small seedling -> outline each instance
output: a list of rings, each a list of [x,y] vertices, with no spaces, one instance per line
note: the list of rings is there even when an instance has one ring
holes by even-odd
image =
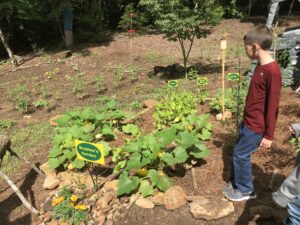
[[[138,70],[136,66],[132,64],[128,66],[127,71],[129,74],[130,81],[133,82],[137,81],[137,74]]]
[[[119,65],[119,66],[115,68],[113,74],[115,86],[118,87],[120,83],[124,78],[124,74],[125,70],[123,65]]]
[[[196,68],[191,68],[188,73],[188,79],[191,80],[195,80],[197,77],[198,73],[198,69]]]
[[[39,108],[44,107],[49,105],[48,101],[42,100],[38,101],[33,103],[34,107]]]
[[[99,74],[100,75],[96,75],[93,79],[93,83],[95,84],[97,93],[104,93],[107,89],[105,85],[103,76]]]

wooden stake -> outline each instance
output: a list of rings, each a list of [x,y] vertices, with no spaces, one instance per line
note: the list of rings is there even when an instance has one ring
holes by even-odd
[[[225,120],[224,116],[225,112],[225,61],[226,55],[227,43],[225,38],[221,40],[221,44],[222,58],[222,112],[223,118],[221,119]]]
[[[19,189],[13,182],[9,177],[0,170],[0,176],[3,177],[13,190],[18,196],[24,205],[33,213],[37,215],[40,213],[32,206],[30,202],[28,202],[26,198],[23,195]]]

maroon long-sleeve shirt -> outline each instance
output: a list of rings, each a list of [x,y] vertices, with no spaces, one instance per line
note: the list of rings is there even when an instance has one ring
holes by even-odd
[[[282,78],[280,68],[276,62],[272,62],[264,65],[258,65],[255,70],[250,84],[246,101],[245,105],[243,122],[248,128],[257,133],[263,134],[264,138],[270,140],[274,139],[275,128],[278,114],[279,105],[282,83]]]

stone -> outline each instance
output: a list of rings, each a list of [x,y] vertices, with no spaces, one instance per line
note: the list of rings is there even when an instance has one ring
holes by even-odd
[[[202,197],[204,196],[188,196],[187,195],[186,200],[190,202],[201,201],[206,198]]]
[[[109,192],[107,191],[116,192],[117,190],[118,180],[113,180],[111,181],[107,181],[103,187],[103,189],[102,187],[103,192]]]
[[[164,205],[164,194],[165,193],[159,192],[158,193],[154,195],[151,199],[152,202],[156,205]]]
[[[153,100],[145,100],[143,103],[143,107],[146,108],[152,109],[156,107],[157,103],[157,101]]]
[[[60,59],[64,59],[72,56],[72,52],[69,50],[65,50],[67,51],[63,51],[55,54],[55,58]]]
[[[52,220],[51,222],[47,223],[47,225],[56,225],[61,224],[56,220]]]
[[[51,118],[50,117],[49,123],[50,125],[56,127],[54,126],[58,126],[57,122],[55,122],[55,120],[63,116],[64,115],[57,115],[55,116]]]
[[[92,180],[91,176],[87,173],[71,171],[72,170],[67,170],[69,171],[64,171],[57,174],[57,176],[61,181],[61,186],[70,186],[74,184],[74,181],[79,184],[84,184],[88,190],[94,188],[93,180]]]
[[[45,180],[44,179],[43,188],[47,190],[52,190],[58,187],[60,184],[61,183],[59,179],[55,176],[47,176]]]
[[[231,119],[232,117],[232,112],[228,111],[225,111],[224,114],[224,118],[227,119]]]
[[[46,222],[50,222],[52,218],[52,213],[50,212],[48,212],[44,214],[44,220],[42,221]]]
[[[103,225],[105,223],[106,217],[105,215],[100,215],[97,220],[96,222],[98,222],[98,225]]]
[[[107,207],[111,201],[115,198],[115,194],[112,192],[107,192],[99,199],[98,199],[95,205],[101,209],[103,209]]]
[[[164,195],[164,205],[167,210],[174,210],[181,207],[185,205],[187,201],[186,200],[187,195],[183,189],[184,188],[182,188],[178,186],[173,186],[167,190]]]
[[[56,174],[55,170],[51,170],[48,165],[48,162],[45,163],[41,165],[40,166],[40,170],[47,176],[56,176]]]
[[[203,198],[202,200],[195,201],[191,203],[190,204],[190,211],[195,218],[208,220],[208,221],[222,218],[227,216],[233,213],[234,212],[234,208],[233,203],[223,199],[216,199],[218,198],[212,199],[207,199]]]
[[[154,208],[154,204],[151,200],[141,197],[139,197],[135,203],[136,205],[142,208],[149,209],[150,209]]]
[[[223,118],[223,116],[221,112],[220,114],[218,114],[216,115],[216,119],[217,121],[221,121]]]
[[[105,213],[107,213],[112,210],[112,206],[109,205],[107,206],[103,208],[102,207],[102,212]]]

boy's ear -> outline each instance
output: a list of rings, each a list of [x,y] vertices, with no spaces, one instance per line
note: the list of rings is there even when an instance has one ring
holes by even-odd
[[[252,43],[252,48],[255,50],[259,50],[261,48],[258,44],[254,43],[253,45]]]

